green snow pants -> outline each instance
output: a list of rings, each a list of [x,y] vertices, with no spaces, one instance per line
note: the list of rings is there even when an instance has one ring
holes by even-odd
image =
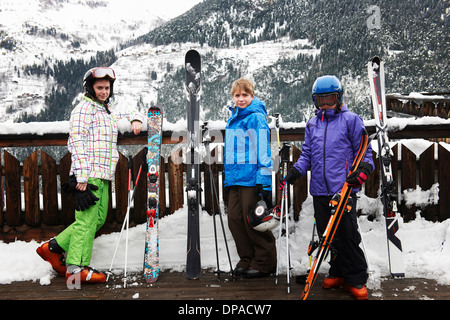
[[[62,249],[67,252],[66,263],[68,265],[88,266],[90,265],[94,239],[96,233],[103,225],[106,220],[109,202],[109,181],[96,178],[89,178],[88,183],[98,186],[98,190],[92,190],[93,194],[99,199],[96,204],[84,211],[75,210],[75,221],[63,231],[54,238]]]

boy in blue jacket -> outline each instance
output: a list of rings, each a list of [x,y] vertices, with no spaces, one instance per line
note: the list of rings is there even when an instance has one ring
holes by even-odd
[[[234,239],[240,259],[234,271],[237,276],[243,275],[248,278],[265,276],[273,272],[276,266],[276,249],[274,236],[271,231],[261,232],[254,230],[247,221],[247,216],[262,195],[270,207],[271,201],[271,182],[272,163],[270,147],[270,130],[266,119],[267,113],[265,104],[254,96],[254,85],[248,79],[238,79],[232,85],[231,94],[235,106],[230,108],[232,112],[225,129],[224,180],[225,189],[229,191],[227,212],[228,216],[228,224]]]
[[[305,140],[300,158],[290,170],[284,181],[291,184],[299,177],[306,175],[307,171],[311,169],[310,192],[313,197],[313,202],[317,227],[319,235],[323,234],[329,219],[331,210],[329,203],[333,195],[341,190],[345,181],[354,188],[352,192],[353,206],[351,212],[343,215],[333,242],[329,274],[323,282],[323,288],[329,289],[345,285],[347,289],[358,299],[367,299],[367,290],[365,285],[368,277],[367,272],[367,265],[364,254],[359,245],[361,241],[361,236],[358,230],[356,211],[356,192],[373,170],[372,150],[370,146],[358,170],[347,176],[360,145],[362,135],[365,129],[363,121],[358,115],[349,111],[346,105],[342,102],[343,94],[343,88],[338,78],[334,76],[321,76],[315,82],[312,89],[312,97],[317,109],[316,116],[309,120],[305,129]]]

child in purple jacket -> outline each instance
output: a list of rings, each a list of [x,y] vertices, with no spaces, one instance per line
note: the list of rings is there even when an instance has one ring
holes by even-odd
[[[361,241],[361,236],[358,230],[356,211],[356,192],[373,170],[374,167],[370,145],[358,170],[348,176],[354,159],[359,149],[362,135],[365,129],[363,121],[358,115],[349,111],[346,105],[342,103],[343,93],[342,85],[336,76],[321,76],[315,82],[312,89],[312,97],[317,109],[316,116],[309,120],[305,129],[305,140],[299,160],[292,166],[283,183],[292,184],[298,177],[306,175],[307,171],[311,169],[310,192],[313,197],[313,202],[317,227],[319,235],[323,234],[329,219],[331,210],[329,203],[333,195],[341,190],[345,181],[354,188],[351,196],[354,204],[350,213],[346,213],[342,218],[332,245],[329,275],[325,279],[322,286],[327,289],[344,286],[358,299],[367,299],[367,290],[365,285],[368,277],[365,256],[359,245]]]

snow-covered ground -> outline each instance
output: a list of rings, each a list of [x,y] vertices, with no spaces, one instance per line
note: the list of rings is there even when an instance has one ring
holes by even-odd
[[[440,284],[450,285],[450,220],[438,223],[429,222],[419,217],[405,224],[400,219],[400,231],[396,234],[402,239],[406,277],[434,279]],[[17,281],[36,281],[43,285],[49,285],[56,274],[47,262],[43,261],[34,251],[41,244],[35,241],[28,242],[17,241],[7,244],[0,241],[0,284],[6,284]],[[184,271],[186,258],[186,236],[187,208],[183,207],[174,213],[161,219],[159,223],[160,239],[160,262],[162,270]],[[382,279],[389,276],[386,235],[384,219],[376,219],[370,223],[365,216],[360,216],[359,222],[369,264],[370,277],[368,287],[374,290],[379,289]],[[312,197],[307,198],[300,213],[299,221],[290,223],[290,244],[292,275],[304,274],[308,268],[307,246],[310,240],[313,223]],[[213,218],[203,211],[200,216],[201,248],[201,260],[203,268],[216,268],[216,259],[213,222]],[[92,266],[104,271],[109,269],[120,232],[97,237],[94,243]],[[128,272],[142,272],[143,266],[145,223],[129,229]],[[225,248],[225,243],[220,227],[220,218],[216,216],[218,234],[220,270],[229,270],[229,264]],[[125,256],[125,238],[123,233],[112,271],[119,273],[123,272]],[[227,216],[223,214],[227,242],[230,250],[233,267],[238,261],[236,249],[227,225]],[[283,236],[281,243],[280,273],[286,273],[285,240]],[[365,211],[364,207],[377,206],[372,199],[368,199],[363,196],[358,205]],[[321,268],[320,273],[327,272],[328,264],[324,263]],[[274,235],[278,236],[278,229],[273,229]]]

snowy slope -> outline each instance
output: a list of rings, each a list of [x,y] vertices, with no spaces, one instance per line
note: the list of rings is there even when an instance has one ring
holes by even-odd
[[[147,103],[157,103],[158,90],[163,81],[166,81],[167,74],[173,74],[184,67],[184,54],[191,49],[197,49],[202,56],[211,56],[222,64],[214,65],[214,71],[205,71],[202,75],[205,83],[217,77],[224,76],[228,71],[224,65],[226,63],[231,63],[238,66],[243,65],[242,76],[250,78],[261,69],[274,64],[277,60],[285,58],[294,58],[299,54],[304,54],[315,56],[320,53],[320,49],[309,49],[309,44],[307,40],[296,40],[292,41],[287,38],[282,38],[276,41],[267,41],[243,46],[238,49],[234,48],[220,49],[212,48],[206,45],[201,46],[195,43],[177,43],[164,46],[155,46],[151,44],[136,45],[117,52],[118,60],[111,66],[116,72],[118,78],[115,84],[116,101],[119,108],[123,110],[135,107],[141,101]],[[181,77],[177,95],[183,95],[184,81]],[[202,100],[202,107],[205,111],[210,109],[208,100]],[[154,71],[157,75],[156,81],[150,78],[150,73]],[[143,113],[147,108],[142,108]],[[168,65],[170,65],[170,71],[168,71]]]
[[[99,51],[114,49],[121,43],[135,38],[145,33],[164,22],[165,21],[153,14],[152,5],[150,1],[129,0],[125,1],[115,0],[104,1],[80,0],[55,1],[35,0],[2,0],[0,11],[0,27],[1,35],[0,40],[9,39],[15,43],[15,50],[0,49],[0,121],[4,121],[19,113],[24,111],[37,113],[43,106],[44,96],[50,92],[55,83],[50,77],[49,81],[43,77],[21,75],[21,67],[26,66],[47,64],[51,65],[57,60],[67,61],[71,59],[82,59],[87,60]]]

